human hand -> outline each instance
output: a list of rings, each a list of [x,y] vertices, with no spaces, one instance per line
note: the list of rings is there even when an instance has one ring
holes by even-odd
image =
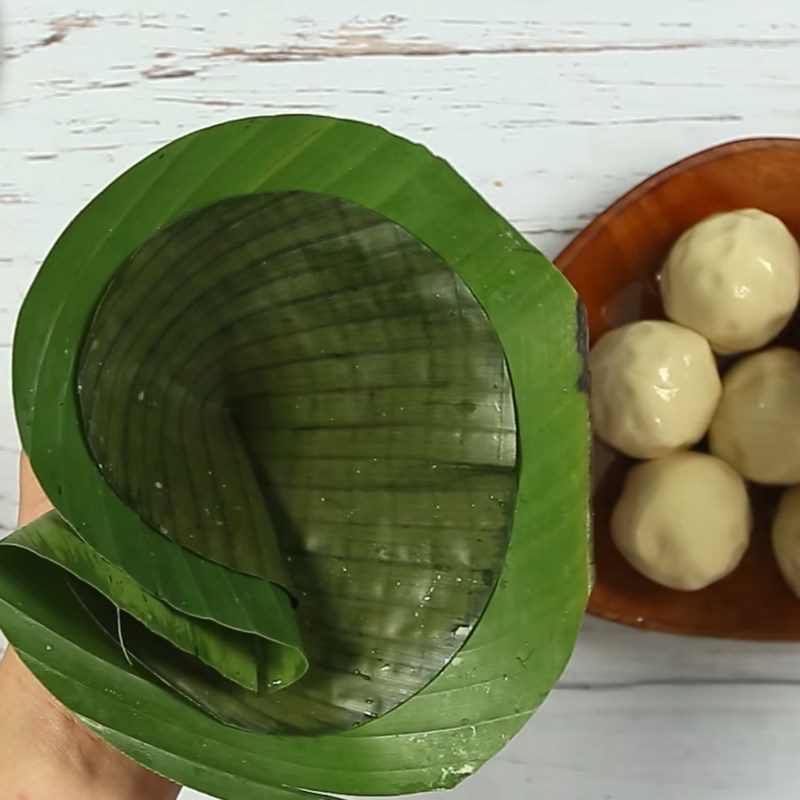
[[[22,800],[51,800],[55,797],[65,800],[172,800],[178,795],[179,787],[130,760],[97,737],[84,726],[42,686],[10,647],[0,666],[0,796]],[[51,509],[51,505],[34,475],[27,457],[23,454],[20,464],[20,499],[18,525],[24,525]]]

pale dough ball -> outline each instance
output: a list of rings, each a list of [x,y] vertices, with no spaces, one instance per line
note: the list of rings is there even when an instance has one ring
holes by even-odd
[[[780,569],[787,583],[795,594],[800,598],[800,487],[795,487],[784,492],[779,503],[772,530],[772,541],[775,555]]]
[[[746,487],[740,476],[724,462],[710,455],[694,452],[684,452],[635,466],[629,472],[611,520],[611,531],[614,542],[625,558],[640,572],[655,582],[674,589],[689,590],[700,589],[728,575],[738,564],[748,545],[750,529],[750,511]]]
[[[780,219],[757,209],[744,209],[712,215],[691,227],[675,243],[661,271],[661,292],[666,315],[672,320],[695,330],[707,338],[717,352],[724,354],[756,349],[773,339],[787,323],[796,308],[800,294],[800,253],[797,242]]]
[[[709,430],[709,444],[711,452],[725,460],[745,477],[760,483],[786,485],[800,482],[800,353],[788,348],[773,348],[743,359],[734,365],[724,376],[722,398]]]
[[[604,335],[592,349],[589,359],[592,383],[591,406],[594,430],[599,437],[622,452],[637,458],[655,458],[692,445],[703,437],[719,400],[721,384],[712,352],[706,340],[693,331],[666,321],[642,321],[620,327]]]

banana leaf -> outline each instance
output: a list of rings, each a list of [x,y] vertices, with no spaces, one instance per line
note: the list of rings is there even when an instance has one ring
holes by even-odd
[[[588,592],[588,430],[583,313],[575,294],[555,269],[445,163],[421,147],[375,126],[313,115],[238,120],[194,133],[167,145],[122,175],[75,217],[47,257],[21,309],[13,350],[14,401],[22,443],[55,510],[12,534],[0,546],[0,624],[23,659],[49,690],[107,742],[160,774],[222,798],[296,798],[331,793],[387,795],[451,787],[476,770],[514,735],[545,697],[570,655]]]

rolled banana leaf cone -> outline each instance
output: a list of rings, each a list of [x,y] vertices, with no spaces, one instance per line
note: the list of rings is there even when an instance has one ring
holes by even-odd
[[[221,798],[278,800],[332,793],[386,795],[451,787],[476,770],[518,731],[557,679],[571,652],[588,591],[588,423],[582,306],[559,272],[445,163],[424,148],[374,126],[319,116],[278,116],[235,121],[193,133],[155,152],[116,180],[73,220],[46,258],[21,310],[13,347],[14,398],[21,439],[55,511],[10,535],[0,546],[0,626],[38,679],[100,737],[156,772]]]

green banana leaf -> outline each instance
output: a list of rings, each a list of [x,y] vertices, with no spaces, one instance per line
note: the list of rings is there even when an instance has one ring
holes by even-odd
[[[313,115],[238,120],[185,136],[140,162],[100,194],[69,226],[46,259],[21,310],[13,351],[15,407],[23,445],[55,510],[11,535],[0,546],[0,624],[23,659],[48,689],[109,743],[156,772],[222,798],[294,798],[331,793],[386,795],[453,787],[499,750],[542,701],[569,658],[588,592],[588,427],[583,316],[577,297],[556,270],[447,165],[423,148],[370,125]]]

